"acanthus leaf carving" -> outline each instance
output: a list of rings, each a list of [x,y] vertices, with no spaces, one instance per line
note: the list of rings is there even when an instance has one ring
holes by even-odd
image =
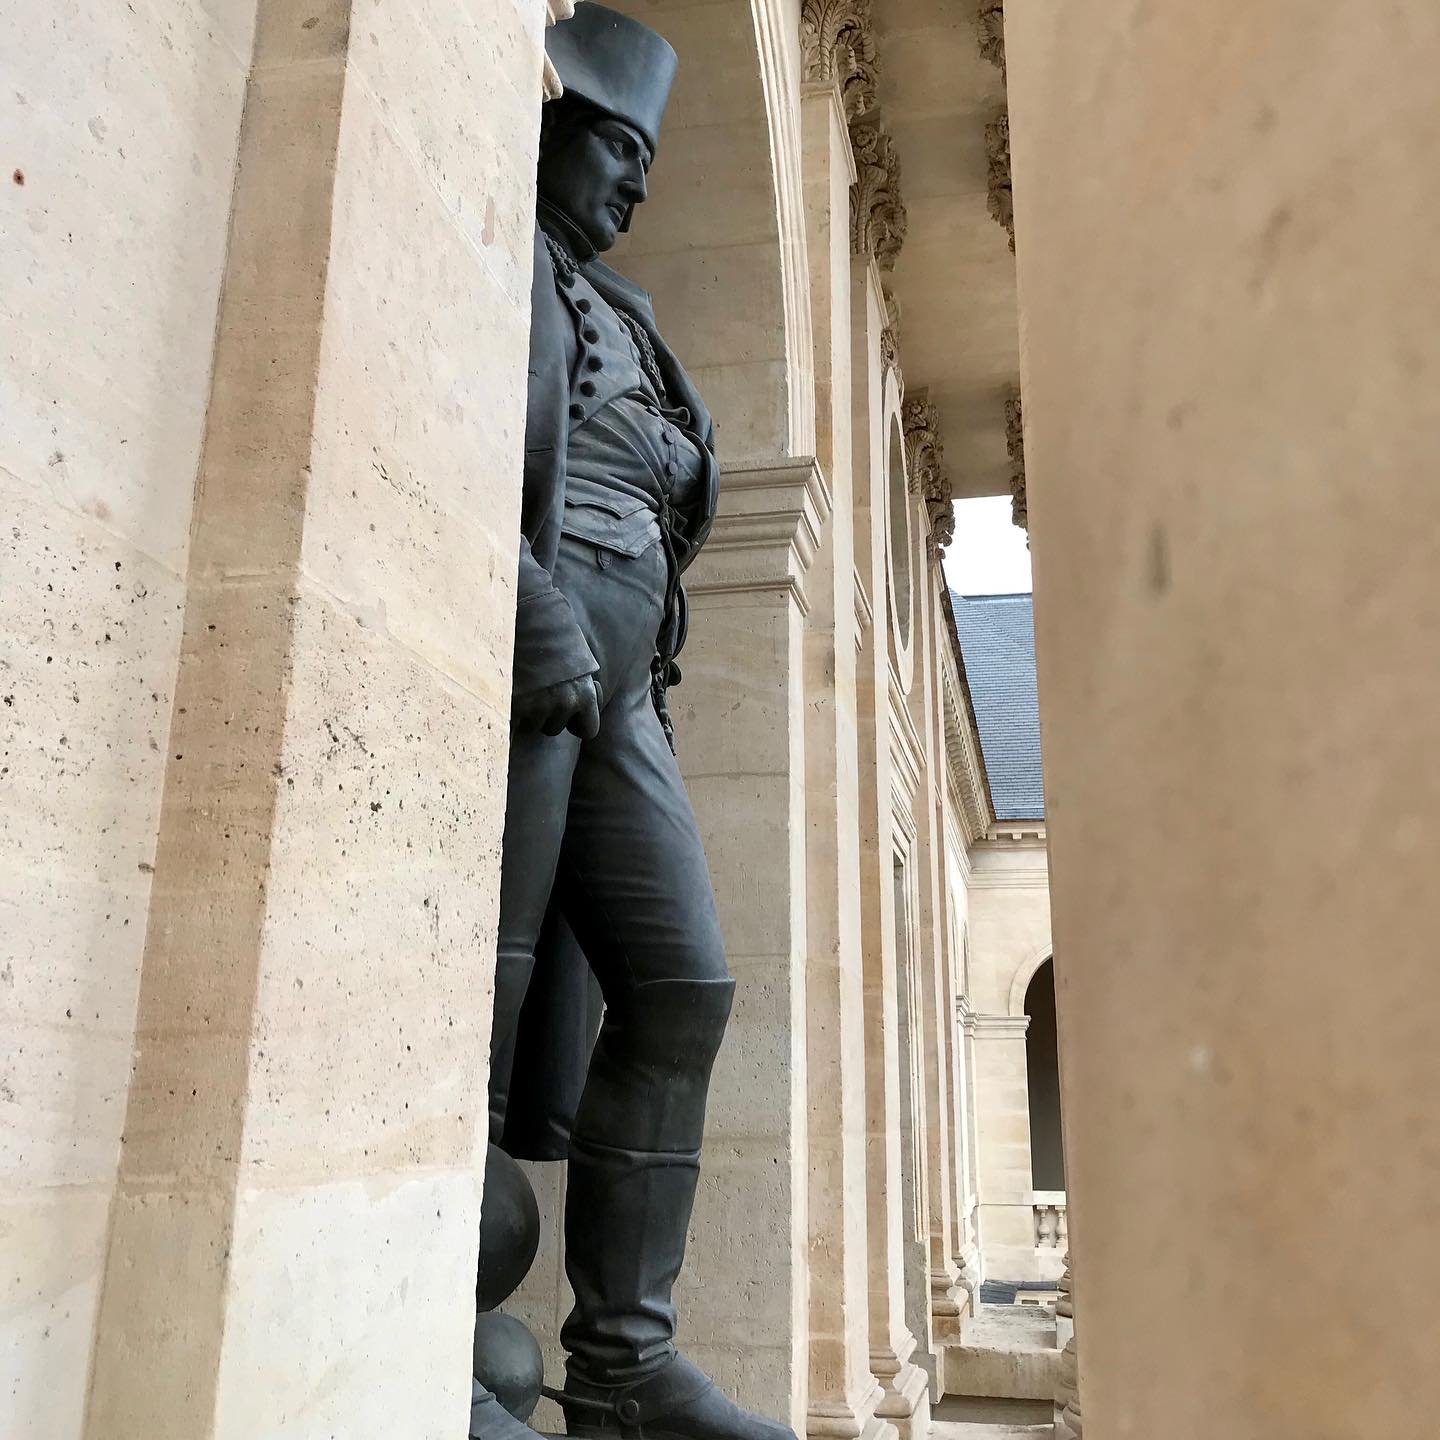
[[[851,230],[852,250],[858,255],[873,254],[882,271],[892,270],[902,247],[908,226],[908,217],[899,191],[900,163],[892,137],[875,122],[861,122],[851,126],[850,134],[856,162],[857,180],[851,188]]]
[[[1002,76],[1006,74],[1006,63],[1004,21],[1004,0],[979,0],[979,46],[981,55],[1001,70]]]
[[[901,415],[906,454],[908,484],[911,492],[920,496],[925,502],[937,553],[951,542],[954,533],[953,488],[944,460],[944,450],[938,408],[929,400],[927,392],[922,391],[904,399]]]
[[[1024,448],[1023,419],[1021,392],[1018,386],[1012,386],[1007,389],[1004,406],[1005,412],[1007,450],[1011,464],[1010,485],[1012,501],[1012,521],[1018,527],[1027,531],[1028,542],[1028,512]]]
[[[871,0],[802,0],[800,28],[803,72],[806,82],[839,85],[847,121],[853,121],[874,109],[877,103],[877,49],[871,22]]]
[[[988,208],[991,215],[1007,232],[1011,251],[1015,251],[1015,236],[1011,166],[1010,133],[1008,111],[1003,111],[984,128],[988,165]]]
[[[902,397],[904,392],[904,379],[899,357],[900,305],[893,293],[887,288],[884,293],[886,320],[880,336],[880,347],[882,363],[882,377],[893,370],[897,385]]]

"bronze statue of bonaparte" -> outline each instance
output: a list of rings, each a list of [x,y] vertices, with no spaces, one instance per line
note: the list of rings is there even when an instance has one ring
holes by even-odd
[[[720,484],[711,420],[694,386],[658,331],[648,296],[600,261],[643,200],[676,65],[674,50],[650,28],[589,0],[547,34],[547,49],[566,91],[544,107],[540,148],[514,676],[513,728],[503,860],[490,1094],[491,1143],[515,1158],[568,1160],[564,1253],[575,1305],[561,1332],[568,1363],[561,1401],[569,1434],[630,1440],[794,1440],[788,1428],[739,1408],[676,1349],[672,1288],[681,1267],[697,1182],[708,1086],[733,996],[707,863],[674,753],[665,698],[686,629],[682,575],[712,527]],[[485,1360],[478,1338],[472,1433],[488,1440],[523,1440],[533,1434],[483,1388]],[[604,1013],[595,1033],[597,981]]]

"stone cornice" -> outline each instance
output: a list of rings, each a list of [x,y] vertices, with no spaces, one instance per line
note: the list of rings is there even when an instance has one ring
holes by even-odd
[[[1011,251],[1015,251],[1015,238],[1008,111],[1003,111],[984,128],[988,166],[987,181],[989,214],[1006,230]]]
[[[787,593],[803,615],[810,611],[804,581],[819,549],[833,510],[829,485],[816,459],[808,458],[724,467],[719,509],[712,533],[686,579],[686,590],[693,595],[774,591]]]
[[[835,85],[840,93],[846,119],[852,122],[874,109],[877,103],[877,50],[871,22],[871,0],[802,0],[800,26],[803,78],[806,84]]]
[[[991,820],[988,784],[968,694],[956,664],[952,646],[941,650],[941,687],[947,776],[967,847],[986,837]],[[942,616],[953,632],[954,618],[947,591],[942,588]]]
[[[851,246],[856,255],[873,255],[880,270],[887,272],[892,269],[902,247],[908,226],[908,218],[900,193],[900,162],[892,138],[878,123],[867,120],[851,125],[850,136],[855,157],[857,178],[851,190]]]
[[[924,390],[906,396],[902,408],[902,426],[905,442],[908,484],[911,492],[922,497],[926,503],[936,544],[943,549],[953,537],[953,493],[950,479],[944,463],[944,449],[941,437],[939,412]]]

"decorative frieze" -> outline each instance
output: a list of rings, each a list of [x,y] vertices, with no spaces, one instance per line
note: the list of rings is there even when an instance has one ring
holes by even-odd
[[[872,254],[882,271],[892,270],[903,243],[908,223],[905,207],[900,197],[900,162],[892,138],[878,124],[867,121],[851,125],[850,134],[855,157],[857,178],[851,189],[851,239],[853,252],[858,255]]]
[[[852,122],[874,109],[877,103],[877,49],[871,25],[871,0],[802,0],[800,28],[803,72],[806,83],[839,85],[847,120]]]
[[[931,530],[937,549],[942,549],[950,543],[954,533],[953,490],[945,463],[938,410],[922,390],[905,399],[902,408],[902,425],[905,442],[909,489],[924,498],[931,523]]]
[[[1012,521],[1018,527],[1028,531],[1028,518],[1021,391],[1017,385],[1007,389],[1004,405],[1007,449],[1011,465],[1010,482],[1012,502]]]
[[[1004,0],[980,0],[978,18],[980,54],[999,68],[1003,76],[1006,72],[1006,62],[1004,24]]]
[[[989,213],[1006,230],[1012,252],[1015,248],[1010,142],[1008,111],[1003,111],[984,128],[988,165],[987,183]]]

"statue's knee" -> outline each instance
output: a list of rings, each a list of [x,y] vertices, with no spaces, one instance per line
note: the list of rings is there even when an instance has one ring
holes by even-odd
[[[733,1002],[734,980],[727,978],[702,980],[657,980],[637,985],[630,993],[618,1018],[626,1032],[631,1054],[647,1063],[663,1066],[676,1072],[697,1071],[708,1074],[724,1035]]]

